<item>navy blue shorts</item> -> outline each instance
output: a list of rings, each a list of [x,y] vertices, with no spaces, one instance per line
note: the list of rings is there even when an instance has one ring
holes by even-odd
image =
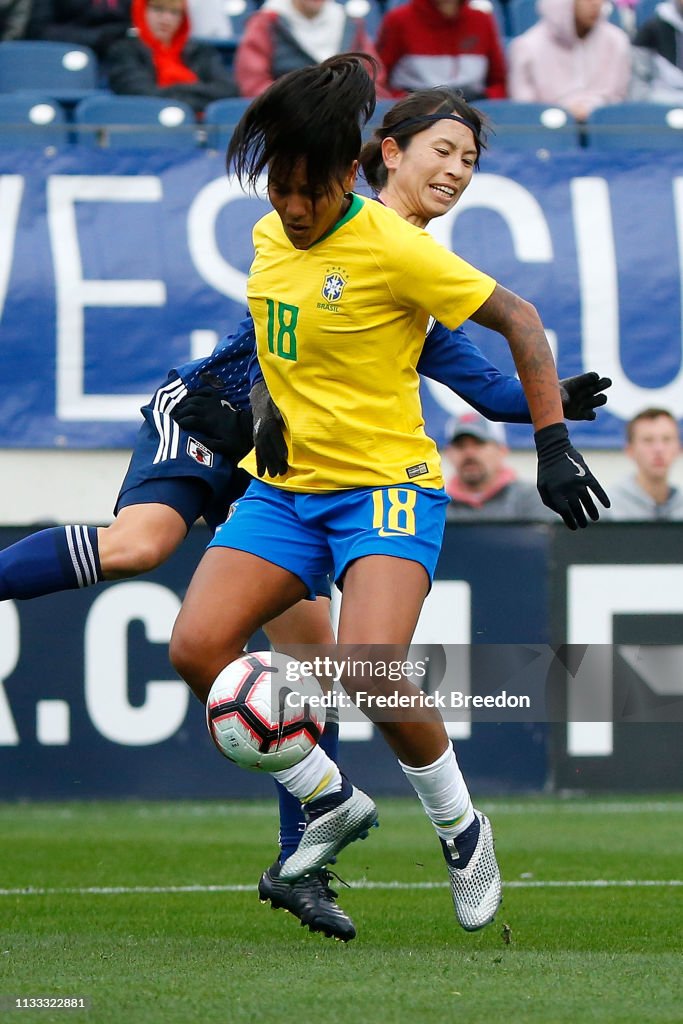
[[[298,576],[307,587],[310,600],[323,592],[324,579],[330,574],[339,585],[349,565],[358,558],[374,554],[388,555],[417,562],[423,566],[431,582],[441,548],[448,498],[443,489],[429,489],[411,485],[312,493],[291,492],[253,479],[246,494],[233,504],[226,522],[219,527],[209,546],[234,548],[254,554]]]
[[[169,506],[178,512],[189,528],[202,516],[212,530],[225,521],[230,505],[243,494],[251,478],[226,457],[211,451],[196,437],[182,430],[169,413],[188,392],[180,378],[175,377],[157,390],[149,403],[142,408],[143,422],[138,433],[131,460],[114,508],[115,516],[121,508],[137,504],[157,503]]]

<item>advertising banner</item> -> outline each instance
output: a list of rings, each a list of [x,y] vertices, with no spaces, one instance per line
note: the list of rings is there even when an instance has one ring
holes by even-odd
[[[225,172],[223,153],[198,148],[130,151],[71,146],[50,154],[4,148],[0,160],[0,447],[66,448],[130,447],[135,436],[139,409],[173,366],[205,353],[242,318],[245,307],[245,283],[252,256],[251,228],[269,208],[264,198],[247,197]],[[453,211],[429,226],[435,238],[538,306],[563,377],[593,368],[613,378],[609,407],[594,424],[574,425],[572,438],[584,448],[621,446],[624,422],[647,405],[664,405],[683,418],[683,369],[681,363],[683,252],[683,151],[661,152],[649,161],[643,151],[601,154],[586,150],[567,153],[495,152],[495,138],[469,188]],[[423,387],[427,428],[440,443],[448,417],[462,406],[439,384]],[[492,360],[508,372],[515,370],[504,339],[468,323],[467,329]],[[530,428],[515,425],[508,432],[513,447],[530,444]]]

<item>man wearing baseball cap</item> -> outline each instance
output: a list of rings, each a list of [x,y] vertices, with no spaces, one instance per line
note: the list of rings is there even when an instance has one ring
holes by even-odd
[[[506,463],[507,447],[503,424],[490,421],[472,410],[463,414],[450,422],[447,433],[448,441],[443,453],[454,474],[445,486],[451,500],[447,510],[447,519],[459,521],[495,521],[526,520],[550,522],[559,520],[555,513],[543,505],[535,484],[517,479],[516,472]]]

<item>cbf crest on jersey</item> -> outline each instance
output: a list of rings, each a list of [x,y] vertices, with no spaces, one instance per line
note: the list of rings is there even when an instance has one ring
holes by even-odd
[[[329,269],[324,279],[322,290],[322,297],[329,303],[337,303],[341,298],[345,287],[348,282],[344,271],[338,267],[334,267]]]

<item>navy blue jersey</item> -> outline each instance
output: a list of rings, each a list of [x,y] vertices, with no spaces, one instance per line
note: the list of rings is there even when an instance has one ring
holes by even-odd
[[[255,335],[253,321],[249,315],[240,322],[234,333],[224,337],[209,356],[179,365],[171,371],[181,378],[188,391],[198,390],[209,385],[222,391],[232,406],[238,409],[249,409],[249,377],[248,368],[251,357],[255,350]]]
[[[452,331],[438,321],[434,321],[428,328],[424,347],[416,369],[421,375],[445,385],[487,418],[494,421],[527,423],[531,422],[528,404],[520,381],[515,377],[501,373],[483,354],[467,335],[461,326]]]

